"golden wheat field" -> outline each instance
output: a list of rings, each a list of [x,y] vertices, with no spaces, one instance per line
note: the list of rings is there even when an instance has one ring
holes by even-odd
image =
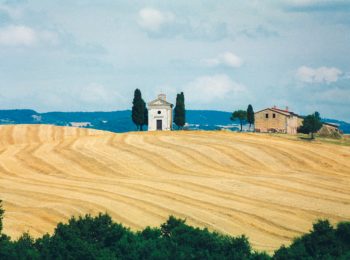
[[[26,231],[36,237],[53,230],[58,222],[67,220],[71,216],[89,213],[108,212],[115,220],[135,229],[141,229],[148,225],[157,226],[165,221],[170,214],[186,219],[189,224],[233,235],[247,234],[254,248],[270,252],[283,244],[288,244],[295,237],[307,232],[317,218],[329,218],[333,223],[343,220],[350,220],[350,147],[319,143],[311,143],[258,134],[246,134],[223,132],[151,132],[118,134],[84,129],[43,125],[0,126],[0,195],[5,209],[4,232],[14,238]]]

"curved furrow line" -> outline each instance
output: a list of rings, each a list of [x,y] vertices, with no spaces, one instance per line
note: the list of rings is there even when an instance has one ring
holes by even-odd
[[[313,168],[317,169],[324,170],[324,166],[328,167],[329,166],[338,166],[339,162],[331,158],[334,156],[322,156],[320,153],[324,151],[323,146],[317,147],[321,149],[315,149],[314,145],[318,144],[312,144],[313,151],[309,148],[311,148],[310,144],[300,143],[294,142],[296,141],[283,142],[283,145],[279,144],[281,142],[276,143],[272,143],[266,142],[263,144],[258,144],[252,140],[253,141],[247,140],[241,140],[245,143],[249,143],[253,146],[265,147],[269,147],[271,151],[277,151],[275,154],[282,150],[284,153],[288,153],[287,157],[290,156],[298,157],[299,162],[303,163],[303,160],[307,160]],[[319,166],[325,161],[329,161],[332,163],[326,163],[325,165]],[[314,155],[313,159],[309,158],[313,155]],[[307,149],[307,153],[303,151]],[[293,152],[292,154],[289,152]]]
[[[75,143],[81,139],[74,139],[70,140],[66,140],[61,144],[58,145],[59,148],[55,149],[55,152],[60,154],[65,157],[69,158],[69,160],[74,162],[74,163],[78,164],[86,170],[98,176],[109,176],[112,174],[119,175],[122,173],[116,171],[105,165],[98,160],[93,156],[88,155],[81,150],[79,149],[74,148]]]
[[[43,194],[50,195],[50,200],[55,199],[56,204],[58,202],[62,203],[62,200],[71,200],[71,197],[65,197],[73,193],[89,194],[89,196],[94,195],[94,198],[100,198],[109,199],[115,201],[121,202],[125,205],[131,206],[151,216],[155,217],[159,219],[163,219],[168,216],[168,212],[164,208],[157,205],[151,202],[138,198],[121,194],[114,190],[110,189],[99,189],[91,185],[85,186],[81,184],[75,185],[64,182],[57,184],[50,182],[44,180],[39,183],[32,181],[28,181],[24,182],[19,179],[18,183],[26,185],[26,187],[30,186],[41,187],[45,187],[45,189],[62,190],[62,194],[67,194],[66,196],[60,195],[52,196],[52,194],[42,193]],[[85,205],[87,201],[89,204],[90,202],[86,200],[79,200],[75,199],[75,201],[78,201],[77,205]],[[101,206],[100,208],[100,212],[104,212],[106,208]],[[130,226],[139,226],[134,223]],[[163,214],[159,214],[160,211]],[[68,204],[71,205],[70,201]],[[18,193],[16,191],[16,196]]]
[[[40,204],[45,203],[53,203],[64,208],[73,208],[76,210],[67,210],[65,215],[67,219],[74,215],[74,216],[87,214],[92,208],[95,214],[99,212],[105,212],[106,207],[102,206],[104,204],[116,205],[121,204],[125,207],[130,207],[128,204],[120,201],[113,201],[107,198],[103,198],[98,196],[96,197],[89,195],[89,191],[85,190],[70,190],[63,186],[57,188],[52,185],[49,187],[33,183],[30,184],[26,183],[25,189],[6,189],[8,193],[12,194],[12,196],[23,197],[23,201],[27,202],[30,197],[34,201],[33,206],[35,208],[40,207]],[[133,221],[124,214],[120,214],[111,209],[107,212],[112,212],[114,217],[126,224],[127,226],[142,228],[139,224]],[[6,200],[11,202],[11,197],[7,196],[5,192],[5,196]],[[60,195],[56,194],[60,191]],[[107,201],[109,203],[102,203]],[[81,199],[85,197],[85,200]]]
[[[320,178],[319,176],[312,174],[312,178],[304,179],[298,174],[299,175],[287,176],[283,176],[285,180],[287,180],[293,183],[296,183],[315,188],[322,190],[326,192],[328,191],[332,192],[337,193],[340,195],[350,195],[349,185],[350,183],[345,183],[343,184],[338,181],[335,185],[335,183],[326,182],[323,178]],[[339,186],[344,186],[342,187]]]
[[[242,225],[247,225],[252,226],[256,229],[264,233],[269,234],[276,237],[289,239],[294,236],[302,233],[297,230],[289,228],[278,223],[269,220],[265,218],[255,214],[242,210],[238,210],[234,208],[216,204],[209,201],[197,199],[193,197],[185,195],[184,193],[180,194],[155,188],[140,184],[136,187],[129,187],[134,190],[138,190],[142,192],[152,194],[156,197],[168,198],[170,200],[185,204],[186,205],[190,205],[197,208],[196,210],[205,208],[208,212],[212,211],[221,214],[237,221]],[[287,232],[291,232],[291,236],[281,235]],[[278,228],[277,232],[272,232],[273,228]],[[262,228],[263,225],[267,226],[266,228]]]
[[[179,153],[183,156],[186,156],[188,163],[191,159],[192,163],[188,167],[192,168],[196,167],[201,169],[197,169],[196,172],[206,173],[209,178],[209,176],[213,177],[213,176],[217,177],[235,174],[236,175],[244,175],[244,173],[236,171],[234,168],[225,167],[219,164],[208,155],[204,153],[197,148],[192,147],[186,147],[183,145],[175,144],[177,143],[167,142],[164,146],[161,141],[157,141],[157,139],[151,143],[149,139],[145,139],[145,143],[149,144],[155,147],[162,147],[163,154],[174,154],[174,152]],[[211,149],[211,147],[203,147],[206,148]],[[185,170],[187,171],[190,169],[186,168]],[[175,157],[174,159],[178,161]],[[190,158],[190,160],[187,159]]]
[[[39,158],[34,155],[35,151],[40,148],[42,144],[40,143],[38,144],[30,144],[26,145],[26,147],[14,155],[17,160],[24,165],[42,174],[53,174],[51,175],[61,174],[59,170],[52,165],[45,162]]]
[[[182,211],[175,210],[175,208],[169,208],[170,203],[164,203],[164,205],[167,205],[167,207],[164,207],[163,204],[156,203],[153,202],[157,200],[152,199],[151,201],[147,201],[147,203],[152,204],[157,207],[162,209],[166,212],[163,219],[164,221],[168,215],[171,214],[175,215],[179,217],[186,218],[192,222],[192,223],[196,223],[196,225],[201,226],[212,227],[210,228],[215,229],[215,225],[202,219],[199,216],[193,217],[187,214],[182,213]],[[124,220],[120,217],[115,218],[119,220],[123,223],[129,226],[134,227],[138,225],[134,225],[130,224]],[[211,213],[202,212],[201,214],[208,214],[210,215]],[[195,210],[200,213],[201,212],[200,208]],[[62,191],[63,186],[58,185]],[[139,195],[142,196],[143,198],[143,195]]]
[[[146,212],[150,214],[154,214],[154,212],[149,210],[148,207],[152,206],[156,211],[160,211],[164,212],[164,215],[159,215],[155,214],[158,218],[159,216],[163,222],[168,216],[170,214],[178,216],[182,218],[186,218],[190,220],[200,226],[204,226],[208,227],[215,228],[212,224],[208,222],[197,217],[195,218],[185,214],[182,212],[168,207],[164,207],[163,205],[157,203],[152,199],[146,200],[142,194],[140,196],[143,198],[135,198],[130,195],[120,194],[112,194],[117,195],[120,200],[116,200],[120,203],[121,202],[130,207],[130,205],[143,211],[147,210]],[[140,229],[141,227],[140,225],[133,223],[132,224],[124,218],[120,217],[120,215],[116,214],[112,211],[113,217],[125,224],[131,227]],[[101,196],[106,197],[110,197],[111,199],[115,199],[113,196],[100,193],[91,192],[91,189],[89,189],[88,193],[94,195],[98,195],[97,198],[101,198]],[[74,191],[74,189],[69,189],[65,186],[59,186],[57,187],[65,191],[64,194],[67,194],[67,191]],[[144,203],[146,206],[142,207],[135,205],[135,201]],[[85,205],[87,202],[91,204],[91,200],[90,202],[85,200],[78,203],[78,205]],[[201,213],[201,208],[195,210]],[[50,188],[55,186],[50,183]],[[50,199],[52,194],[50,189]],[[168,203],[164,203],[164,205],[169,205]],[[104,208],[99,210],[102,212]],[[31,185],[39,186],[35,184]],[[65,199],[71,199],[71,197]],[[72,205],[69,202],[68,205]],[[83,193],[84,195],[87,191]],[[41,194],[46,194],[45,192]],[[73,199],[76,201],[78,199]]]
[[[139,178],[138,177],[142,176],[142,178],[159,177],[159,172],[166,172],[167,175],[175,175],[182,174],[176,172],[177,169],[171,168],[159,163],[159,158],[156,158],[150,154],[145,155],[145,152],[141,151],[136,151],[135,149],[124,143],[125,135],[119,135],[117,136],[111,136],[107,142],[104,148],[105,154],[110,150],[112,152],[117,151],[121,158],[119,159],[120,163],[124,164],[125,172],[132,173],[127,176]]]
[[[306,191],[297,188],[293,188],[285,185],[272,183],[264,182],[260,180],[259,181],[255,181],[250,179],[246,179],[245,182],[249,183],[258,187],[262,187],[280,191],[287,193],[296,194],[300,195],[306,198],[309,197],[316,199],[320,199],[326,201],[343,204],[344,206],[350,204],[350,198],[348,199],[331,196],[327,193],[324,193],[324,194],[308,190]]]
[[[230,159],[230,165],[226,164],[225,166],[223,161],[218,161],[213,158],[213,154],[217,153],[216,157],[226,157],[225,159],[227,160],[227,155],[209,146],[199,145],[188,145],[185,143],[181,142],[181,144],[169,141],[165,141],[158,137],[152,144],[156,143],[157,145],[165,149],[171,149],[169,150],[175,149],[190,158],[195,162],[199,164],[207,167],[217,172],[222,172],[230,174],[236,173],[229,167],[234,165]],[[150,138],[145,140],[150,144]],[[154,139],[156,138],[151,138]]]
[[[99,177],[102,175],[98,175],[91,171],[92,167],[88,167],[87,165],[93,165],[93,163],[88,160],[89,159],[82,156],[79,157],[80,154],[71,154],[71,152],[69,148],[75,140],[76,139],[74,139],[54,138],[60,141],[54,145],[53,144],[52,153],[55,157],[62,158],[63,161],[67,161],[67,166],[72,166],[72,167],[77,169],[81,176],[81,178],[85,178],[89,176],[94,177]],[[58,128],[59,131],[55,131],[57,136],[62,137],[64,134],[63,128]],[[68,172],[65,173],[71,176],[73,176]]]
[[[3,164],[1,157],[0,158],[0,179],[16,178],[20,177],[20,175],[14,172],[9,171]]]
[[[169,149],[161,148],[157,145],[150,144],[144,141],[144,136],[140,137],[134,135],[132,139],[131,136],[127,136],[125,140],[125,144],[129,145],[133,151],[136,149],[144,152],[144,156],[148,158],[148,159],[152,158],[153,162],[158,166],[162,163],[170,168],[176,168],[180,170],[180,172],[190,173],[194,175],[201,176],[206,175],[202,173],[206,168],[194,162],[186,155],[181,154],[180,152],[174,149]]]
[[[313,163],[321,168],[328,168],[332,170],[334,169],[343,171],[347,171],[350,172],[348,167],[350,166],[350,163],[345,164],[339,160],[341,157],[337,154],[336,156],[338,160],[332,158],[336,155],[334,153],[326,155],[323,153],[327,152],[323,149],[320,149],[316,152],[313,150],[306,148],[302,149],[298,149],[298,147],[294,147],[290,150],[302,157],[304,157],[308,160],[312,161]]]
[[[255,207],[260,207],[271,208],[271,207],[277,211],[290,215],[297,216],[301,214],[309,214],[310,219],[314,219],[318,212],[311,212],[306,210],[291,206],[286,206],[282,204],[270,201],[271,200],[263,200],[257,197],[252,197],[241,195],[239,195],[236,193],[221,189],[221,190],[213,188],[213,187],[201,184],[183,180],[179,183],[173,180],[168,180],[164,182],[176,187],[184,189],[187,188],[192,191],[200,192],[211,195],[218,198],[226,199],[234,201],[238,201]]]
[[[84,194],[88,193],[93,195],[98,195],[95,197],[106,197],[111,199],[115,199],[115,195],[118,196],[118,201],[123,201],[127,205],[131,205],[137,208],[154,216],[161,217],[164,221],[168,215],[172,214],[183,217],[188,217],[188,216],[178,211],[167,208],[162,206],[158,204],[153,203],[152,200],[148,201],[144,200],[145,199],[136,198],[129,196],[109,191],[109,194],[113,194],[114,196],[105,194],[98,190],[90,187],[84,192],[81,193]],[[67,194],[68,191],[81,191],[76,186],[72,186],[75,188],[68,188],[66,184],[62,183],[55,185],[50,182],[46,182],[42,181],[40,185],[35,182],[29,183],[28,181],[23,184],[28,185],[34,185],[40,187],[44,185],[45,189],[51,188],[49,189],[56,188],[62,190],[63,194]],[[210,224],[205,221],[200,221],[194,218],[190,218],[195,222],[196,222],[200,225],[210,226]],[[132,227],[140,227],[139,225],[127,223],[122,217],[121,219],[118,215],[117,219],[128,225]],[[135,201],[145,203],[145,206],[140,206],[135,204]],[[158,212],[160,211],[164,212],[164,214],[160,215],[153,212]],[[148,208],[151,206],[153,206],[154,211],[150,211]],[[50,200],[53,196],[50,192]],[[67,203],[71,206],[71,201]],[[60,196],[61,200],[66,197],[61,197]],[[83,200],[77,204],[83,203]],[[22,183],[20,181],[16,183]],[[67,200],[71,200],[69,197]]]
[[[79,150],[81,153],[90,157],[97,158],[100,163],[105,165],[111,169],[113,169],[113,173],[118,172],[118,175],[122,177],[130,177],[133,175],[139,176],[139,172],[134,172],[133,174],[128,164],[126,164],[125,157],[123,159],[122,153],[117,149],[108,145],[110,137],[107,136],[100,140],[98,144],[94,143],[84,142],[82,147],[80,144],[76,144],[75,150]]]
[[[203,174],[198,173],[198,171],[193,170],[190,168],[183,167],[182,165],[177,164],[168,158],[166,158],[160,153],[155,150],[145,149],[142,144],[138,145],[131,144],[124,140],[123,146],[116,147],[125,151],[133,153],[138,156],[143,158],[143,159],[148,161],[155,166],[168,174],[183,175],[203,176]],[[129,136],[125,135],[125,140]]]
[[[317,170],[329,173],[330,169],[333,170],[331,166],[331,164],[327,163],[329,159],[323,158],[320,156],[318,156],[322,158],[314,159],[310,159],[312,158],[310,154],[303,154],[303,152],[298,150],[297,148],[293,148],[289,146],[288,147],[278,147],[278,148],[269,144],[266,144],[265,147],[267,147],[272,151],[276,151],[276,156],[281,155],[292,160],[296,164],[293,164],[293,168],[296,169],[305,169],[306,166],[310,169]],[[335,165],[337,164],[332,163]]]
[[[237,162],[240,164],[238,166],[235,162],[235,167],[244,170],[249,167],[249,172],[252,169],[261,171],[262,170],[270,170],[265,166],[267,165],[262,164],[257,160],[251,156],[246,153],[243,152],[238,149],[228,145],[219,145],[211,144],[212,148],[217,150],[231,158],[232,161]]]
[[[184,188],[188,187],[190,191],[191,190],[205,193],[219,198],[228,199],[234,201],[239,201],[250,205],[259,207],[272,208],[278,211],[291,215],[297,216],[301,218],[305,218],[310,220],[311,222],[319,218],[320,218],[320,212],[312,209],[306,209],[299,207],[291,205],[285,205],[283,201],[279,202],[277,201],[273,201],[268,198],[264,200],[256,196],[252,197],[247,195],[247,196],[237,194],[223,189],[219,190],[209,186],[189,181],[183,180],[179,183],[173,180],[169,180],[167,181],[163,181],[177,187]],[[339,220],[344,219],[336,215],[327,213],[322,211],[322,217],[326,218]]]
[[[94,160],[93,164],[98,164],[98,168],[102,168],[99,166],[104,165],[102,170],[104,175],[108,176],[109,175],[124,177],[129,177],[129,170],[127,170],[127,166],[123,165],[123,160],[118,159],[119,154],[114,154],[118,150],[114,149],[110,152],[113,154],[109,154],[104,150],[108,149],[107,142],[106,137],[101,138],[97,139],[89,139],[92,141],[96,141],[91,143],[83,139],[79,139],[71,145],[72,149],[73,150],[90,159],[90,158]]]
[[[198,136],[197,139],[192,139],[186,140],[176,139],[177,142],[185,143],[187,147],[191,147],[192,146],[186,144],[192,144],[201,145],[205,147],[210,147],[211,149],[215,149],[227,156],[233,159],[233,161],[237,161],[239,162],[244,166],[254,166],[254,168],[258,167],[262,168],[266,170],[270,168],[266,166],[266,165],[252,156],[247,153],[243,152],[233,145],[235,145],[235,144],[231,142],[226,142],[219,145],[213,140],[210,142],[206,139],[202,140],[198,140]],[[161,139],[162,141],[165,139],[170,139],[168,136],[163,136],[165,137]],[[172,143],[168,141],[164,141],[169,143],[171,144]],[[176,138],[171,138],[171,139],[175,139]]]
[[[1,133],[0,131],[1,137],[1,145],[5,146],[10,145],[16,144],[15,143],[13,135],[13,130],[15,126],[13,125],[9,125],[11,126],[2,126],[1,129]]]
[[[289,153],[290,152],[284,150],[279,147],[272,147],[268,144],[251,144],[251,146],[253,146],[257,149],[269,155],[274,158],[274,162],[277,164],[272,164],[270,168],[279,169],[281,168],[281,166],[287,168],[291,170],[298,170],[308,168],[312,168],[312,166],[305,161],[306,160],[301,159],[293,154]]]
[[[26,137],[26,143],[42,143],[41,139],[40,139],[39,135],[40,125],[39,127],[36,125],[28,125],[26,128],[25,139]]]

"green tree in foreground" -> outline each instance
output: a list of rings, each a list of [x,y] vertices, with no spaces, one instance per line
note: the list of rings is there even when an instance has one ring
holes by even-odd
[[[183,125],[184,127],[186,121],[185,110],[185,104],[184,93],[182,92],[179,94],[177,94],[176,101],[176,105],[174,111],[174,123],[177,125],[178,129],[183,128]]]
[[[313,229],[307,234],[295,239],[292,244],[288,247],[283,246],[276,251],[273,258],[278,260],[317,259],[350,259],[350,222],[339,222],[336,229],[332,227],[328,220],[320,220],[313,225]]]
[[[237,119],[240,121],[240,130],[242,133],[242,128],[243,124],[247,119],[247,111],[243,110],[238,110],[233,112],[230,119],[233,121]]]
[[[2,220],[3,222],[4,211],[2,207],[2,200],[0,200],[0,236],[1,236],[3,227]]]
[[[249,131],[251,127],[251,125],[255,123],[255,119],[254,112],[253,108],[251,104],[249,104],[247,110],[247,121],[249,124]]]
[[[133,104],[132,109],[132,120],[136,126],[138,131],[139,130],[142,131],[143,129],[142,130],[143,125],[147,125],[148,123],[148,114],[146,117],[146,113],[148,113],[146,106],[146,104],[142,98],[141,90],[137,89],[134,92]]]
[[[298,131],[299,132],[307,134],[311,134],[311,139],[314,139],[314,133],[318,132],[321,129],[322,125],[322,124],[319,112],[315,112],[314,114],[309,115],[304,118],[303,123],[299,128]]]
[[[158,228],[147,227],[143,230],[135,232],[113,221],[108,214],[100,214],[96,216],[86,215],[82,217],[73,217],[65,224],[59,222],[52,235],[47,234],[40,238],[36,239],[31,238],[29,234],[25,233],[17,240],[12,241],[6,235],[0,235],[0,259],[138,259],[249,259],[261,260],[268,259],[288,260],[307,259],[350,259],[350,222],[340,222],[335,229],[327,220],[321,220],[314,224],[312,230],[307,234],[295,239],[289,247],[282,246],[273,256],[253,251],[248,240],[245,236],[234,237],[187,225],[186,221],[170,216],[168,220]]]

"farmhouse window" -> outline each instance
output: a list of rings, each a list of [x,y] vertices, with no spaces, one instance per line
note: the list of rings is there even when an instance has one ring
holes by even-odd
[[[276,118],[276,114],[273,114],[273,118]]]
[[[266,112],[265,117],[268,118],[269,118],[269,116]]]

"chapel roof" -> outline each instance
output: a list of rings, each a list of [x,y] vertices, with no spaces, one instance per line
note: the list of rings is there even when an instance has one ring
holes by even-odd
[[[149,102],[148,105],[149,106],[168,106],[172,107],[174,105],[166,101],[166,96],[164,94],[160,94],[159,93],[158,98],[157,98],[154,100]]]

